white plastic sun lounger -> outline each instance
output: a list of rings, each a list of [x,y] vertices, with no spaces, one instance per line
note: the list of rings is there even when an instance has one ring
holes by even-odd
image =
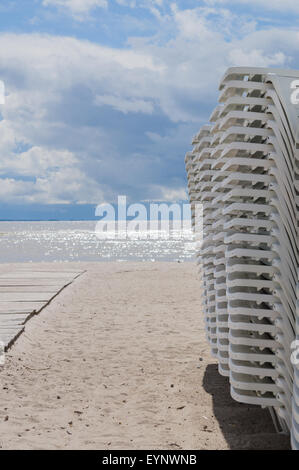
[[[203,204],[203,242],[197,258],[201,270],[203,289],[203,306],[207,336],[214,356],[218,359],[220,373],[229,377],[232,397],[237,401],[269,407],[275,425],[281,431],[291,433],[292,448],[299,450],[299,365],[295,362],[291,345],[296,338],[299,344],[298,272],[299,252],[299,106],[291,103],[291,94],[294,89],[293,81],[299,79],[299,71],[291,71],[261,68],[234,67],[227,70],[220,84],[219,104],[210,116],[212,124],[204,126],[193,139],[194,150],[186,155],[186,167],[194,230],[202,225],[195,222],[194,202]]]

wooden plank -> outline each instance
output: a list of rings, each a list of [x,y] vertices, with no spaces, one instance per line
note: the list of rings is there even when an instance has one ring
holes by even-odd
[[[24,326],[19,324],[15,324],[9,323],[11,324],[4,325],[0,325],[0,337],[1,339],[1,335],[5,335],[10,334],[17,333],[21,330],[20,329],[24,328]]]
[[[22,302],[20,303],[27,302],[47,302],[56,294],[52,294],[50,293],[48,294],[44,292],[38,293],[40,292],[3,292],[1,293],[0,294],[0,305],[4,302]]]
[[[41,280],[35,279],[25,279],[27,280],[21,279],[17,279],[5,280],[0,279],[0,287],[6,287],[23,286],[48,287],[48,286],[54,289],[59,289],[63,287],[64,287],[65,283],[54,279],[49,280],[45,279]]]
[[[30,313],[22,314],[10,313],[6,314],[2,313],[0,315],[0,330],[1,332],[2,326],[21,326],[25,324],[34,314],[35,316],[35,312],[28,312]]]
[[[0,296],[2,297],[3,292],[4,293],[37,293],[35,292],[45,293],[50,295],[54,295],[64,286],[60,286],[54,290],[53,286],[0,286]]]
[[[23,329],[25,327],[20,326],[12,327],[7,327],[1,326],[0,337],[0,341],[2,337],[6,336],[15,335],[19,333],[19,331]]]
[[[17,309],[14,308],[10,309],[9,308],[3,309],[0,308],[0,317],[3,314],[15,314],[30,315],[32,312],[32,310],[29,310],[25,308],[22,310],[21,308]],[[33,310],[34,312],[36,311],[34,310]]]
[[[19,336],[24,330],[24,327],[20,328],[11,330],[10,332],[2,333],[0,331],[0,339],[4,344],[6,350],[13,345],[13,344]]]
[[[15,311],[13,308],[12,310],[6,309],[8,310],[0,311],[0,319],[2,315],[19,315],[28,316],[33,312],[27,309],[25,309],[22,311]]]
[[[26,313],[28,314],[0,314],[0,325],[5,324],[9,325],[12,324],[16,323],[21,325],[24,324],[27,318],[30,314],[31,313]],[[0,327],[1,329],[1,325]]]
[[[1,302],[0,300],[0,312],[7,313],[13,312],[17,313],[22,312],[27,312],[38,311],[41,309],[45,302]]]
[[[83,271],[76,271],[64,269],[51,269],[53,270],[38,269],[35,267],[34,269],[30,269],[26,268],[23,269],[19,268],[12,271],[10,270],[5,272],[5,274],[14,273],[25,273],[23,272],[30,273],[44,273],[46,274],[57,273],[69,275],[74,278],[75,277],[85,272]],[[56,267],[58,266],[57,264]]]
[[[15,322],[11,322],[6,325],[8,331],[9,328],[10,333],[8,334],[11,334],[20,331],[18,330],[24,327],[24,324]],[[1,334],[4,335],[6,334],[4,329],[0,323],[0,341],[1,339]]]
[[[61,280],[62,279],[66,279],[70,280],[74,279],[74,276],[68,273],[60,272],[35,272],[26,271],[22,272],[10,273],[0,275],[0,278],[11,279],[36,279],[34,278],[41,279],[57,279]]]
[[[81,272],[67,271],[50,271],[34,269],[30,270],[27,266],[24,270],[20,269],[16,271],[4,273],[0,274],[0,341],[4,342],[6,348],[9,348],[24,329],[24,323],[30,319],[32,315],[39,312],[43,308],[66,286],[83,273]]]

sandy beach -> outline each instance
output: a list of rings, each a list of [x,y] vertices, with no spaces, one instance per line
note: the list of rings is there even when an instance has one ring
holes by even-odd
[[[192,263],[89,263],[71,264],[87,271],[65,289],[37,316],[33,317],[26,325],[25,331],[7,354],[5,367],[0,370],[0,445],[2,449],[272,449],[289,449],[289,438],[275,433],[268,411],[255,407],[236,403],[230,397],[228,380],[218,374],[216,362],[210,355],[204,332],[196,268]],[[44,264],[49,269],[57,269],[57,264]],[[12,266],[2,265],[0,271],[9,270]]]

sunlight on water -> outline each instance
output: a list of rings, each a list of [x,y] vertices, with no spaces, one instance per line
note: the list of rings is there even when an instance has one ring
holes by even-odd
[[[100,240],[95,233],[96,221],[47,221],[45,222],[0,222],[0,262],[20,262],[61,261],[143,261],[193,261],[195,254],[195,246],[192,233],[189,229],[172,232],[170,240],[165,236],[157,239],[145,238],[145,232],[140,240],[137,235],[134,239],[122,239]]]

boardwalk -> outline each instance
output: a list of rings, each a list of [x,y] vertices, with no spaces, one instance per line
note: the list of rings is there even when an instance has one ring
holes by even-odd
[[[52,269],[45,270],[45,268],[31,267],[27,264],[16,269],[6,270],[0,274],[0,340],[4,345],[7,350],[23,331],[25,323],[35,314],[39,313],[57,294],[82,273],[71,269],[61,269],[57,266],[54,270]]]

